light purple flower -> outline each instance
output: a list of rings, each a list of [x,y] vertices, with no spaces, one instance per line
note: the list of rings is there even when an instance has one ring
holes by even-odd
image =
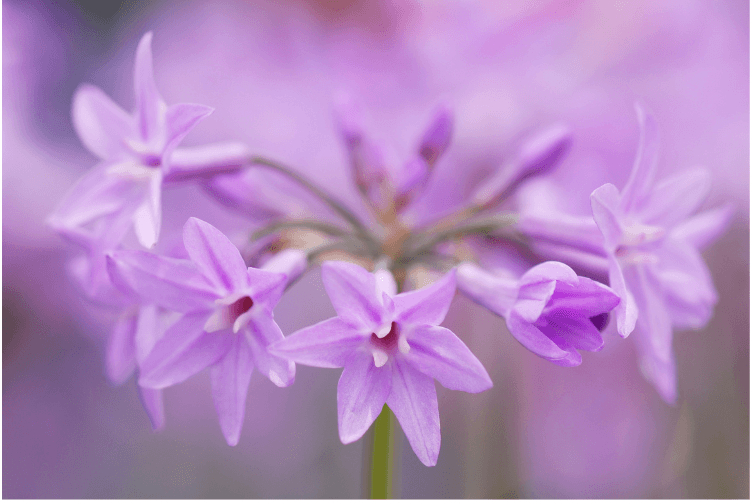
[[[246,397],[252,371],[256,369],[278,386],[284,387],[294,382],[295,364],[267,352],[268,345],[284,338],[273,318],[273,310],[280,298],[287,282],[287,274],[247,268],[237,248],[219,231],[208,223],[192,218],[184,226],[183,239],[190,260],[174,259],[140,251],[117,251],[108,256],[110,273],[115,284],[135,290],[143,300],[183,314],[164,334],[140,366],[141,373],[139,383],[146,388],[161,389],[178,383],[211,366],[212,392],[221,427],[229,445],[237,445],[243,421]],[[298,268],[296,259],[290,259],[294,268]]]
[[[483,391],[493,386],[489,376],[479,361],[453,332],[440,326],[448,310],[455,292],[455,272],[452,271],[435,284],[418,290],[397,294],[392,274],[384,270],[372,274],[357,265],[343,262],[325,262],[322,269],[323,282],[338,316],[301,330],[271,347],[273,351],[305,365],[331,368],[344,367],[338,386],[338,423],[340,439],[346,445],[361,437],[380,413],[384,403],[388,404],[398,419],[416,455],[428,467],[436,464],[440,446],[440,427],[436,392],[433,379],[438,380],[445,388],[475,393]]]
[[[457,276],[459,289],[469,297],[504,318],[511,334],[525,347],[541,357],[562,366],[577,366],[583,361],[577,349],[597,351],[602,348],[603,342],[599,327],[607,319],[605,315],[621,301],[609,288],[593,280],[579,276],[568,266],[559,262],[548,261],[531,268],[519,279],[499,276],[488,272],[471,263],[463,263],[458,268]]]
[[[197,104],[179,104],[167,106],[158,91],[154,80],[151,47],[152,34],[148,32],[142,37],[136,52],[134,79],[136,108],[131,115],[115,104],[100,88],[83,84],[73,98],[72,117],[74,126],[83,144],[102,161],[87,174],[74,186],[49,219],[49,223],[62,233],[81,230],[103,218],[115,216],[130,221],[141,244],[149,249],[158,241],[161,225],[161,192],[163,183],[235,169],[244,161],[248,154],[243,145],[233,144],[220,144],[182,150],[175,149],[193,127],[212,112],[213,108]]]
[[[621,192],[611,184],[605,184],[591,194],[593,217],[603,236],[605,252],[608,258],[610,285],[623,300],[616,310],[618,330],[625,337],[635,328],[638,332],[636,339],[641,358],[641,370],[668,403],[676,400],[676,372],[672,347],[673,328],[702,328],[710,318],[717,296],[708,270],[698,251],[724,231],[731,216],[731,207],[726,206],[691,217],[707,196],[710,184],[710,174],[704,169],[691,170],[655,183],[658,141],[656,124],[652,115],[637,105],[641,134],[638,152],[629,180]]]

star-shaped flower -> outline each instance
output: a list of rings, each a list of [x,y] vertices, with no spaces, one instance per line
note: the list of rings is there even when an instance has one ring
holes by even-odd
[[[562,366],[577,366],[583,361],[577,349],[597,351],[603,347],[603,341],[599,329],[609,312],[621,301],[608,287],[592,280],[578,275],[568,266],[559,262],[549,261],[531,268],[520,279],[506,278],[488,272],[471,263],[461,264],[458,269],[458,283],[461,291],[480,304],[505,318],[509,331],[525,347],[541,357]]]
[[[184,226],[183,239],[190,260],[174,259],[140,251],[116,251],[107,258],[113,282],[123,288],[135,290],[145,302],[155,304],[168,310],[180,312],[184,315],[167,329],[140,366],[140,384],[146,388],[161,389],[183,381],[207,367],[211,367],[212,392],[221,427],[229,445],[237,445],[243,421],[246,397],[252,371],[256,369],[278,386],[284,387],[294,382],[295,364],[268,352],[268,345],[284,338],[273,317],[273,310],[280,298],[289,278],[289,274],[250,268],[246,266],[237,248],[218,230],[206,222],[191,217]],[[297,268],[297,261],[289,261],[290,268]]]
[[[710,175],[706,170],[698,169],[685,172],[655,183],[658,144],[656,124],[653,117],[638,105],[637,110],[641,128],[640,144],[631,176],[621,193],[613,184],[605,184],[591,194],[593,217],[604,238],[604,248],[608,257],[610,285],[623,300],[616,310],[618,330],[623,337],[636,329],[643,373],[657,388],[664,400],[672,403],[676,398],[676,372],[672,347],[673,327],[702,328],[709,320],[717,297],[709,272],[698,251],[723,232],[731,216],[731,207],[727,206],[692,216],[708,194]]]
[[[148,32],[142,37],[136,52],[134,75],[136,109],[132,114],[123,110],[100,89],[90,85],[82,85],[73,98],[72,117],[74,126],[83,144],[102,161],[88,173],[74,186],[49,219],[50,224],[62,233],[81,231],[104,218],[124,218],[132,224],[139,242],[149,249],[158,241],[161,224],[161,191],[163,182],[237,167],[247,155],[244,147],[234,144],[212,145],[180,151],[175,149],[196,124],[213,112],[213,108],[197,104],[178,104],[167,106],[157,90],[154,79],[151,48],[152,33]]]
[[[396,294],[396,286],[391,274],[385,270],[371,273],[356,265],[343,262],[325,262],[322,268],[322,277],[324,285],[338,316],[301,330],[272,346],[272,351],[300,363],[312,366],[344,369],[338,384],[338,423],[340,439],[346,445],[361,437],[380,413],[385,402],[392,409],[418,458],[427,466],[436,465],[440,444],[440,427],[436,392],[433,379],[438,380],[445,388],[475,393],[483,391],[493,386],[489,376],[479,361],[453,332],[440,326],[448,310],[455,292],[455,272],[452,271],[435,284],[418,290]]]

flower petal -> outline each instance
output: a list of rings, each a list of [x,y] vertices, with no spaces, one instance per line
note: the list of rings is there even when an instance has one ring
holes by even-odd
[[[559,346],[563,350],[571,351],[574,349],[581,349],[594,352],[601,350],[603,346],[603,340],[601,334],[591,321],[589,316],[569,314],[567,311],[559,311],[559,312],[545,315],[545,326],[536,325],[544,334]]]
[[[141,39],[137,48],[134,71],[134,84],[136,100],[136,110],[135,114],[137,125],[142,141],[149,144],[164,143],[164,116],[166,112],[166,105],[159,94],[154,79],[151,45],[152,33],[148,32]]]
[[[199,219],[192,217],[184,224],[183,239],[185,247],[191,259],[202,273],[218,287],[228,292],[240,291],[248,286],[248,269],[238,249],[226,236],[213,226]]]
[[[734,208],[730,203],[723,206],[702,212],[697,215],[683,221],[674,227],[670,235],[677,239],[681,239],[690,244],[698,250],[702,250],[715,240],[720,235],[727,230],[732,218],[734,212]]]
[[[613,251],[621,241],[623,230],[620,222],[622,214],[620,206],[620,195],[616,187],[611,184],[605,184],[592,192],[591,197],[591,202],[593,217],[604,238],[605,248],[609,251]]]
[[[348,358],[371,334],[363,334],[339,318],[335,317],[302,329],[269,347],[271,352],[305,365],[326,368],[339,368],[345,365]]]
[[[163,429],[165,421],[163,398],[163,393],[161,389],[151,389],[143,387],[139,387],[139,396],[142,404],[150,420],[153,432]]]
[[[114,284],[125,290],[132,289],[147,302],[151,302],[173,311],[188,312],[196,310],[210,311],[217,296],[211,286],[190,261],[165,257],[141,251],[120,250],[107,255],[107,263],[110,276]]]
[[[73,98],[72,113],[72,119],[74,127],[79,137],[88,150],[100,158],[106,160],[115,160],[121,158],[125,150],[123,139],[132,136],[134,129],[134,122],[132,117],[115,103],[100,88],[90,85],[82,85],[77,90]]]
[[[622,208],[624,212],[629,213],[637,210],[644,199],[648,196],[651,185],[655,176],[658,156],[659,137],[657,124],[653,114],[642,105],[637,102],[636,110],[640,127],[640,135],[637,154],[631,174],[622,192]]]
[[[364,434],[380,413],[385,402],[391,390],[392,364],[388,363],[379,368],[375,366],[373,357],[369,352],[361,351],[353,355],[348,359],[338,383],[337,396],[339,437],[343,444],[348,444],[357,440]]]
[[[553,295],[545,310],[545,315],[558,311],[565,311],[569,314],[574,313],[587,318],[611,311],[620,303],[620,299],[609,287],[585,277],[579,277],[579,283],[575,285],[570,285],[566,283],[558,282]]]
[[[512,335],[526,348],[539,356],[552,361],[564,358],[568,356],[567,352],[559,347],[540,330],[532,324],[526,321],[514,311],[506,321],[507,326]]]
[[[680,173],[658,182],[650,194],[639,214],[643,221],[648,224],[670,227],[680,222],[695,212],[706,198],[710,189],[711,174],[705,169],[694,169],[689,171]]]
[[[518,291],[518,285],[517,281],[496,276],[486,271],[473,263],[465,262],[457,266],[457,284],[460,291],[479,304],[499,315],[507,317],[516,299]]]
[[[233,334],[228,330],[221,332],[207,333],[202,330],[207,318],[207,313],[193,313],[184,316],[168,329],[142,364],[139,384],[145,387],[159,389],[173,385],[183,381],[218,361],[224,356],[231,346]]]
[[[262,302],[270,310],[274,309],[284,292],[287,281],[287,275],[283,273],[262,269],[250,268],[246,268],[246,273],[247,277],[249,292],[255,302]]]
[[[222,142],[187,148],[175,148],[169,157],[169,169],[165,176],[164,182],[172,182],[202,178],[208,179],[212,176],[239,171],[238,170],[251,159],[251,152],[245,144],[237,142]]]
[[[124,315],[116,322],[109,336],[106,351],[106,369],[107,375],[110,381],[115,384],[120,384],[127,380],[135,368],[136,364],[135,352],[136,352],[134,339],[136,326],[136,315],[131,312]]]
[[[624,269],[624,275],[629,288],[636,300],[639,312],[637,326],[642,340],[648,340],[642,345],[659,360],[666,361],[672,358],[672,339],[673,333],[668,309],[665,303],[663,291],[660,283],[653,274],[651,269],[645,264],[630,265]]]
[[[166,112],[166,142],[163,153],[164,158],[169,159],[173,150],[174,150],[195,125],[211,114],[215,109],[208,106],[197,104],[183,104],[171,105]]]
[[[642,374],[647,380],[653,384],[659,394],[665,402],[671,405],[675,404],[677,397],[677,381],[676,366],[673,355],[666,359],[662,359],[654,354],[651,348],[651,343],[644,332],[639,331],[634,335],[639,353],[639,363]]]
[[[247,394],[253,368],[253,361],[251,351],[244,338],[238,335],[234,335],[232,345],[224,357],[211,368],[211,379],[213,400],[218,415],[220,426],[228,445],[234,446],[238,443],[244,419]]]
[[[322,266],[322,279],[326,290],[333,306],[341,319],[365,330],[373,332],[379,329],[385,322],[382,299],[379,295],[374,276],[358,265],[339,261],[327,261]]]
[[[619,305],[614,309],[617,322],[617,328],[619,335],[624,339],[634,330],[639,313],[639,309],[635,299],[626,282],[621,265],[615,257],[609,257],[609,285],[620,299]]]
[[[387,399],[387,403],[397,418],[413,450],[422,463],[427,466],[432,466],[436,465],[440,448],[441,438],[437,396],[433,379],[429,376],[421,373],[402,360],[397,360],[393,365],[393,379],[390,394]]]
[[[154,170],[148,182],[148,190],[145,198],[134,214],[134,229],[140,244],[146,248],[153,248],[159,237],[162,217],[161,212],[161,194],[162,174],[160,170]]]
[[[247,342],[252,352],[254,362],[258,371],[279,387],[287,387],[294,382],[296,368],[294,362],[269,352],[268,346],[284,339],[282,332],[269,311],[261,311],[255,313],[244,331]]]
[[[491,388],[493,384],[486,370],[465,344],[451,331],[443,327],[423,325],[407,333],[407,340],[410,347],[409,352],[403,356],[412,366],[422,373],[435,379],[448,389],[477,393]]]
[[[406,324],[417,324],[438,325],[442,323],[449,309],[456,291],[456,270],[452,269],[436,283],[420,289],[396,295],[393,299],[396,307],[396,316],[399,322]]]

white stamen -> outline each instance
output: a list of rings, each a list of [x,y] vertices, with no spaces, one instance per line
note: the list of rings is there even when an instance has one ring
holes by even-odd
[[[373,355],[375,366],[379,368],[383,366],[388,360],[388,355],[384,351],[377,349],[373,351]]]
[[[402,354],[407,354],[410,350],[410,345],[409,345],[405,335],[404,336],[403,333],[399,336],[398,342],[398,346],[399,350]]]
[[[388,324],[383,325],[380,329],[375,332],[375,335],[379,338],[384,338],[390,332],[391,328],[391,323],[386,323]]]

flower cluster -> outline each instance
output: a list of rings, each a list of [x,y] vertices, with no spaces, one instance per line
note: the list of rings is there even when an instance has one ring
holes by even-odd
[[[453,167],[443,157],[453,138],[454,114],[447,105],[439,106],[411,154],[396,167],[367,133],[353,101],[344,99],[338,109],[338,125],[353,181],[370,213],[365,219],[301,173],[273,160],[252,154],[244,144],[228,142],[181,149],[178,144],[213,109],[197,104],[166,105],[155,86],[149,32],[141,39],[136,52],[134,76],[136,109],[129,115],[97,88],[84,84],[73,100],[73,123],[82,143],[102,161],[80,180],[49,218],[49,224],[83,251],[70,266],[85,295],[120,312],[107,348],[107,372],[113,382],[124,382],[136,368],[143,402],[155,429],[165,424],[161,391],[208,368],[220,426],[229,446],[239,442],[251,373],[256,370],[280,388],[294,383],[296,363],[325,368],[343,368],[338,386],[338,429],[344,444],[359,440],[386,406],[393,411],[417,457],[428,467],[437,463],[441,436],[435,380],[448,389],[477,393],[493,387],[486,369],[455,332],[441,326],[457,290],[504,319],[510,333],[530,352],[563,367],[580,365],[583,351],[599,351],[604,345],[603,331],[611,326],[624,338],[634,331],[644,374],[668,403],[677,398],[672,328],[701,328],[709,319],[717,297],[699,251],[724,231],[732,211],[727,206],[694,215],[707,193],[708,173],[698,170],[656,182],[657,148],[655,118],[637,106],[642,136],[630,179],[621,191],[609,183],[591,193],[591,216],[580,217],[557,211],[509,212],[517,186],[556,167],[572,144],[571,130],[561,125],[550,126],[520,148],[515,158],[491,175],[453,212],[422,220],[414,214],[417,201],[434,193],[428,189],[434,170]],[[198,182],[210,196],[247,219],[248,242],[238,247],[215,226],[193,217],[184,224],[181,247],[160,252],[162,190],[178,182]],[[285,336],[274,319],[274,309],[286,290],[307,271],[317,265],[337,316]],[[505,251],[487,242],[491,239],[529,250],[535,261],[517,261],[515,266],[500,269],[483,265],[483,254]]]

